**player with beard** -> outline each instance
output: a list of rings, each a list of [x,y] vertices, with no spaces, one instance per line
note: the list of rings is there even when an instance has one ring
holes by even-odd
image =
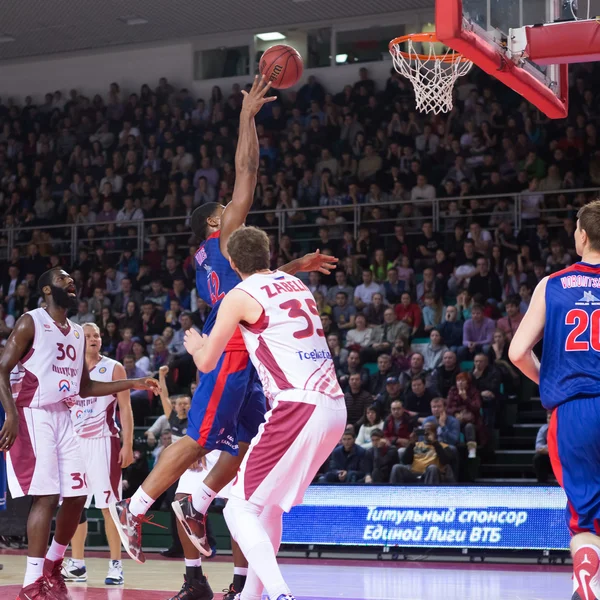
[[[47,306],[27,312],[18,321],[6,344],[4,352],[0,358],[0,401],[6,413],[6,420],[0,432],[0,450],[7,453],[8,482],[12,497],[32,496],[33,500],[27,524],[28,548],[27,567],[23,586],[17,600],[66,600],[70,598],[61,574],[64,553],[77,528],[88,493],[84,460],[72,424],[68,404],[77,394],[82,398],[107,396],[131,389],[148,389],[158,393],[158,382],[150,378],[101,382],[91,380],[85,361],[85,340],[82,328],[67,319],[67,311],[78,303],[73,278],[61,268],[54,268],[41,275],[37,284]],[[47,549],[51,523],[61,496],[64,500],[56,516],[55,534],[51,546]]]

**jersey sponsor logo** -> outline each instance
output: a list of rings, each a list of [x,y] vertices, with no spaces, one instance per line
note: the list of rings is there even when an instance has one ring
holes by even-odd
[[[572,275],[568,275],[560,278],[561,283],[564,289],[585,287],[592,288],[600,288],[600,277],[592,277],[588,275],[576,274]]]
[[[70,382],[66,380],[60,380],[58,384],[59,391],[70,391]]]
[[[79,419],[84,418],[90,415],[93,415],[94,411],[90,408],[86,409],[77,409],[75,413],[76,419]]]
[[[65,375],[71,377],[77,377],[78,375],[78,369],[75,369],[71,367],[59,367],[55,365],[52,365],[52,371],[58,374]]]
[[[45,323],[43,326],[45,331],[50,332],[51,332],[52,329],[50,325]]]
[[[197,252],[195,256],[198,266],[202,266],[202,265],[207,258],[207,254],[205,248],[201,247]]]
[[[579,305],[593,305],[600,304],[600,299],[595,296],[592,292],[585,291],[582,297],[579,301],[574,304]]]
[[[329,351],[313,349],[313,350],[309,352],[305,351],[295,351],[301,361],[306,360],[312,361],[321,360],[331,360],[332,356]]]
[[[75,338],[78,339],[80,338],[80,336],[79,332],[75,330],[74,333]]]
[[[106,367],[102,367],[99,369],[99,373],[102,374],[104,374],[107,370],[107,368]]]
[[[267,294],[267,298],[273,298],[280,294],[285,293],[304,292],[309,291],[307,287],[299,281],[295,280],[290,281],[284,281],[267,285],[261,287]]]

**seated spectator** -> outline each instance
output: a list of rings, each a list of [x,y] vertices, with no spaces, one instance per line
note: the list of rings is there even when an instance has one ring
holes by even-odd
[[[335,273],[335,284],[328,289],[326,297],[327,302],[332,306],[337,305],[337,292],[343,292],[346,294],[346,299],[350,298],[354,298],[354,288],[348,284],[346,272],[338,268]]]
[[[421,227],[422,235],[416,240],[417,248],[415,264],[415,268],[418,270],[433,266],[435,262],[435,254],[438,248],[443,246],[441,237],[438,233],[433,231],[433,225],[431,221],[425,221]]]
[[[370,375],[368,370],[362,366],[360,355],[360,353],[353,350],[349,352],[346,364],[341,366],[337,373],[338,380],[343,390],[346,391],[349,383],[349,376],[355,373],[360,375],[362,385],[364,389],[369,389],[370,383]]]
[[[332,315],[332,308],[325,301],[325,297],[320,291],[315,291],[313,294],[319,315],[325,314]]]
[[[367,320],[368,326],[381,326],[384,322],[384,315],[386,308],[384,304],[382,293],[375,293],[372,298],[372,302],[364,309],[364,314]]]
[[[399,378],[395,376],[391,376],[386,379],[385,389],[376,397],[376,403],[383,415],[389,415],[391,410],[391,404],[396,401],[402,399],[402,388],[399,381]]]
[[[438,329],[432,329],[430,333],[430,342],[423,351],[423,360],[424,358],[423,370],[427,373],[431,372],[439,366],[441,365],[444,353],[449,349],[446,346]]]
[[[565,268],[571,264],[572,260],[570,254],[565,251],[560,240],[553,240],[550,244],[550,254],[546,260],[546,271],[548,274],[552,274]]]
[[[317,292],[320,292],[324,297],[328,294],[327,286],[322,283],[321,279],[321,275],[318,271],[313,271],[309,273],[307,285],[309,290],[313,295]]]
[[[401,372],[410,368],[410,358],[412,355],[412,349],[407,338],[400,335],[398,335],[395,340],[392,350],[392,359],[393,367],[396,371]]]
[[[372,428],[370,435],[370,444],[366,451],[366,470],[365,483],[388,483],[393,466],[399,462],[397,447],[388,445],[381,428]]]
[[[404,291],[409,292],[414,288],[414,276],[415,278],[414,270],[410,264],[410,259],[408,255],[402,254],[397,261],[396,268],[398,275],[398,279],[399,283],[404,285]]]
[[[163,413],[156,420],[144,433],[145,440],[151,448],[155,446],[157,442],[165,431],[170,431],[170,427],[168,419]],[[171,398],[172,409],[175,410],[175,400]]]
[[[489,269],[489,260],[486,258],[478,258],[476,263],[477,269],[477,273],[470,278],[468,289],[470,295],[473,296],[480,293],[486,301],[495,304],[499,303],[502,298],[502,287],[498,275]]]
[[[420,329],[422,320],[421,310],[417,304],[412,302],[412,299],[410,293],[404,292],[401,297],[401,302],[395,306],[395,310],[396,316],[399,322],[405,323],[411,329],[411,336],[415,336],[418,330]]]
[[[537,480],[540,483],[547,483],[550,475],[553,474],[553,470],[549,456],[548,443],[547,439],[549,426],[551,420],[552,412],[548,410],[547,415],[547,423],[541,426],[537,433],[535,445],[535,453],[533,461],[533,465]]]
[[[127,302],[125,314],[119,319],[119,328],[123,330],[127,328],[131,329],[134,336],[141,336],[143,331],[142,324],[142,320],[140,317],[138,305],[133,301]]]
[[[404,281],[400,281],[397,269],[394,267],[388,269],[387,278],[383,283],[384,293],[384,298],[388,304],[393,305],[400,302],[402,292],[407,289],[406,283]]]
[[[95,319],[94,315],[89,311],[89,306],[87,300],[80,300],[78,304],[78,312],[69,319],[78,325],[82,325],[86,323],[94,323]]]
[[[355,444],[355,436],[353,432],[347,430],[342,437],[342,443],[333,452],[329,461],[328,470],[325,475],[321,477],[321,481],[333,483],[355,483],[364,479],[366,475],[366,450]]]
[[[152,343],[155,337],[160,335],[164,329],[165,325],[164,317],[161,311],[157,309],[157,305],[147,299],[142,305],[141,326],[144,340],[147,345]]]
[[[170,355],[165,340],[162,336],[159,336],[154,339],[153,346],[153,350],[150,367],[150,372],[155,376],[158,372],[160,367],[169,363],[170,359]]]
[[[397,321],[395,312],[393,308],[389,307],[384,309],[383,318],[383,324],[377,327],[373,328],[372,341],[371,348],[376,356],[382,353],[390,353],[392,350],[398,337],[408,337],[410,331],[406,324]]]
[[[459,373],[456,377],[456,385],[449,390],[448,397],[447,412],[451,415],[458,419],[461,425],[461,430],[465,437],[467,444],[469,458],[475,458],[478,444],[484,445],[487,440],[487,435],[480,412],[481,410],[481,398],[479,392],[471,383],[471,379],[468,373]]]
[[[502,382],[502,375],[500,371],[493,366],[490,366],[487,354],[479,353],[474,356],[474,367],[471,376],[472,376],[471,383],[479,392],[481,397],[485,424],[489,429],[493,429],[495,424],[495,416],[502,399],[502,395],[500,390]]]
[[[412,378],[410,389],[405,391],[403,397],[403,404],[406,410],[417,414],[419,418],[424,418],[430,415],[430,404],[433,397],[430,391],[426,389],[425,378],[423,375],[417,375]]]
[[[112,307],[114,315],[118,320],[125,316],[128,302],[133,301],[138,306],[142,305],[143,299],[140,292],[132,289],[132,283],[131,279],[127,277],[123,277],[120,281],[120,290],[114,297]],[[110,289],[108,286],[112,273],[115,269],[107,269],[107,287],[110,295]],[[115,277],[115,281],[117,281],[119,277]]]
[[[383,284],[386,279],[388,270],[393,267],[393,263],[387,260],[383,249],[376,249],[370,267],[372,273],[375,281],[380,284]]]
[[[373,404],[366,409],[366,413],[365,422],[360,427],[356,440],[357,444],[366,450],[372,447],[371,435],[374,429],[382,430],[384,426],[383,418],[382,420],[379,407],[377,404]],[[381,433],[381,437],[383,437],[383,433]]]
[[[102,341],[102,354],[114,359],[116,359],[116,354],[118,346],[122,340],[117,323],[112,319],[110,319],[103,330]]]
[[[413,377],[426,375],[424,368],[424,356],[419,352],[414,352],[410,358],[410,362],[409,369],[401,373],[400,378],[400,382],[403,390],[405,391],[409,389]]]
[[[378,369],[375,375],[371,376],[370,381],[369,390],[373,396],[376,396],[382,392],[386,384],[387,378],[393,376],[397,376],[392,367],[391,356],[388,354],[381,354],[377,360],[377,365]]]
[[[367,390],[363,389],[361,378],[359,373],[353,373],[348,380],[348,388],[345,394],[345,400],[347,412],[347,423],[352,425],[357,429],[364,421],[367,408],[373,405],[373,396]]]
[[[336,372],[340,369],[343,364],[347,363],[348,354],[349,354],[348,350],[342,347],[340,343],[339,336],[337,333],[330,333],[327,337],[327,342],[329,350],[332,356],[332,358]]]
[[[339,291],[336,295],[336,301],[333,307],[332,315],[334,324],[344,333],[349,330],[355,327],[355,318],[358,310],[353,305],[348,302],[348,297],[345,291]]]
[[[391,414],[385,419],[383,431],[387,445],[405,449],[409,442],[409,438],[414,426],[415,420],[404,408],[402,401],[396,401],[391,404]]]
[[[493,342],[493,334],[495,330],[495,324],[493,320],[484,316],[484,311],[482,305],[474,305],[471,312],[472,317],[465,322],[463,330],[463,344],[458,351],[458,357],[460,361],[466,361],[473,360],[475,354],[482,352],[487,352]]]
[[[151,291],[146,295],[145,300],[151,302],[159,307],[163,307],[167,301],[168,295],[164,288],[162,283],[159,279],[151,280]]]
[[[429,267],[423,271],[423,279],[416,287],[416,298],[417,302],[422,309],[425,304],[425,297],[429,292],[437,300],[441,295],[441,290],[442,284],[441,280],[435,277],[435,273],[433,268]]]
[[[136,367],[142,371],[146,377],[150,372],[150,360],[147,355],[144,343],[138,338],[133,338],[132,353],[135,359],[136,363]]]
[[[509,343],[517,330],[524,316],[520,311],[521,298],[517,295],[513,295],[506,300],[505,307],[507,315],[508,316],[498,319],[496,326],[506,334],[506,337]]]
[[[444,308],[440,300],[436,300],[434,294],[430,292],[426,292],[423,297],[424,301],[424,305],[422,309],[423,323],[425,332],[428,333],[433,329],[440,326],[442,320],[443,310]]]
[[[159,380],[161,387],[160,399],[164,414],[167,418],[174,442],[179,440],[186,434],[188,425],[188,414],[191,403],[190,395],[181,395],[173,397],[174,406],[169,396],[166,378],[169,372],[169,366],[162,366],[159,370]]]
[[[116,360],[119,362],[123,362],[126,355],[131,354],[132,350],[134,333],[133,329],[128,327],[123,330],[122,337],[122,341],[118,345],[116,351]]]
[[[410,434],[409,443],[401,457],[401,464],[395,465],[392,469],[390,477],[390,483],[398,484],[415,483],[422,483],[428,485],[434,485],[442,483],[453,483],[455,479],[451,466],[451,458],[446,449],[448,445],[438,440],[436,431],[437,427],[431,422],[423,426],[423,434],[419,436],[415,430]]]
[[[175,299],[179,301],[179,304],[182,309],[188,311],[191,309],[191,299],[190,294],[186,287],[185,280],[179,277],[173,278],[173,289],[168,292],[167,299],[163,305],[163,308],[166,312],[170,307],[170,302]]]
[[[434,423],[437,428],[437,436],[439,441],[451,446],[456,447],[460,440],[460,435],[461,427],[458,420],[447,412],[446,400],[443,398],[438,397],[431,400],[431,416],[427,417],[423,420],[423,427],[428,423]]]
[[[383,294],[383,290],[382,286],[374,281],[372,272],[366,268],[362,273],[362,284],[357,286],[354,292],[354,304],[357,310],[363,311],[368,305],[372,303],[373,294],[378,293]]]
[[[104,289],[100,287],[96,287],[93,291],[93,297],[89,300],[88,305],[88,309],[95,317],[101,314],[103,308],[110,308],[111,304],[110,299],[104,294]]]
[[[462,320],[458,320],[458,309],[454,306],[448,306],[445,311],[445,321],[437,328],[445,344],[455,353],[461,345],[462,347],[464,323]]]
[[[348,331],[346,337],[346,348],[361,351],[367,348],[371,345],[373,330],[367,327],[367,322],[365,316],[362,314],[358,314],[355,319],[355,328]]]
[[[152,451],[153,467],[157,462],[161,454],[164,449],[172,444],[172,436],[170,428],[163,431],[162,432],[159,439],[160,441],[159,445]]]
[[[442,364],[435,369],[429,376],[429,384],[432,390],[436,395],[444,398],[448,396],[449,390],[456,385],[456,377],[460,372],[456,353],[448,349],[442,356]]]

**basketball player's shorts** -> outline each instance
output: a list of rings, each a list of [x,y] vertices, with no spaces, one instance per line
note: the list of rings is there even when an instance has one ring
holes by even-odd
[[[215,369],[209,373],[200,375],[199,383],[194,394],[188,416],[187,434],[206,450],[218,450],[225,451],[235,456],[239,448],[238,442],[249,443],[257,433],[260,425],[264,420],[266,405],[263,391],[258,376],[246,351],[226,351],[220,358]]]
[[[0,510],[6,510],[6,491],[7,487],[6,474],[6,457],[5,453],[1,453],[0,456]],[[4,423],[4,418],[5,414],[1,406],[0,407],[0,430]]]
[[[85,507],[89,509],[93,496],[95,508],[108,508],[109,504],[122,500],[122,472],[119,460],[121,446],[119,437],[109,436],[87,438],[77,437],[85,463],[85,467],[87,475],[88,495]]]
[[[600,435],[600,398],[595,398],[570,401],[559,405],[553,410],[548,431],[548,450],[554,473],[559,483],[564,490],[567,497],[566,520],[572,535],[585,532],[589,532],[600,536]]]
[[[216,464],[221,453],[218,451],[214,451],[205,455],[206,467],[201,462],[196,467],[186,470],[179,480],[176,494],[185,494],[190,495],[194,493],[199,487],[211,470]],[[217,498],[228,499],[231,482],[217,494]]]
[[[85,464],[78,440],[72,426],[69,408],[62,402],[39,408],[18,407],[19,421],[18,437],[7,456],[7,467],[9,490],[13,498],[25,496],[60,495],[64,497],[86,496],[88,492]]]
[[[272,409],[265,416],[265,422],[260,426],[258,434],[252,441],[231,488],[230,497],[246,500],[258,506],[279,505],[286,513],[294,506],[301,503],[306,490],[313,481],[319,469],[339,443],[345,429],[347,415],[344,397],[334,398],[316,392],[301,390],[286,390],[277,395]]]

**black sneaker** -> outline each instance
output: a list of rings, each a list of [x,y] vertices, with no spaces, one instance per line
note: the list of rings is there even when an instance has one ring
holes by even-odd
[[[206,577],[202,577],[202,579],[188,579],[186,575],[184,575],[184,583],[179,593],[168,600],[213,600],[214,595]]]
[[[206,516],[196,511],[192,503],[192,496],[188,495],[182,499],[171,503],[174,513],[190,540],[194,545],[204,556],[209,558],[213,556],[213,551],[208,542],[206,531]]]
[[[228,590],[223,590],[224,595],[223,596],[223,600],[235,600],[235,597],[241,592],[237,590],[236,590],[233,583],[231,583]]]

